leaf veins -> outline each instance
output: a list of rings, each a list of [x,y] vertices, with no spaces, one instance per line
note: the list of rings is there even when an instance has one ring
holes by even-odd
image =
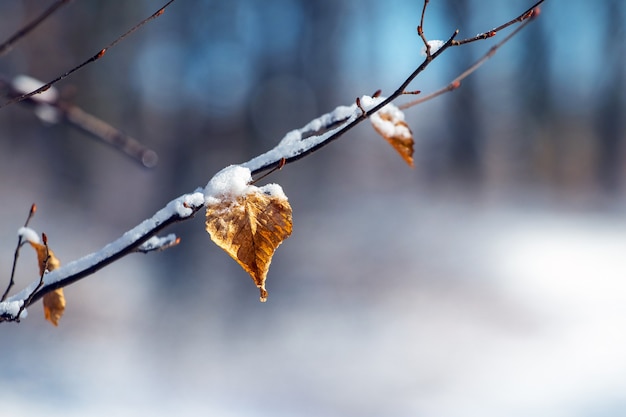
[[[254,191],[238,196],[234,200],[228,199],[207,206],[206,219],[206,229],[213,241],[239,263],[245,271],[249,273],[260,292],[260,302],[266,302],[268,294],[265,288],[266,278],[273,255],[276,249],[292,232],[292,209],[288,202],[283,196],[269,195],[255,187]]]

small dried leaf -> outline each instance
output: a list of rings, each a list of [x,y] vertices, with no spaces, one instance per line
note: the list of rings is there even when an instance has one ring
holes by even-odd
[[[414,142],[411,130],[408,125],[404,120],[404,114],[395,106],[389,104],[371,116],[370,120],[375,130],[400,154],[403,159],[410,167],[414,166],[413,156],[414,150]]]
[[[43,301],[44,315],[46,319],[56,326],[58,325],[59,321],[63,314],[65,309],[65,300],[63,290],[64,289],[60,288],[43,296]],[[34,248],[37,254],[40,274],[44,274],[45,270],[52,271],[56,269],[60,266],[60,262],[53,252],[45,245],[33,241],[29,241],[30,245]]]
[[[44,295],[43,300],[44,315],[46,320],[50,321],[54,326],[58,326],[59,321],[63,314],[65,309],[65,300],[63,291],[62,287]]]
[[[216,203],[207,205],[206,218],[206,229],[215,243],[224,250],[244,268],[250,275],[260,291],[260,300],[264,303],[267,299],[265,283],[272,257],[276,249],[292,232],[292,210],[284,195],[273,195],[269,192],[265,193],[262,188],[249,187],[254,190],[235,197],[222,200]]]
[[[52,271],[56,269],[60,266],[60,261],[56,257],[53,252],[47,246],[33,241],[29,241],[30,245],[34,248],[37,254],[39,267],[40,275],[43,275],[44,269],[48,271]]]

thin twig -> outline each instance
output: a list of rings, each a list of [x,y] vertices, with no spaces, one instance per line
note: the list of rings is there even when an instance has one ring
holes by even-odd
[[[430,56],[431,50],[430,44],[428,42],[424,34],[424,21],[425,17],[426,9],[429,3],[429,0],[424,0],[424,2],[421,14],[420,23],[417,28],[418,35],[419,35],[423,42],[425,47],[427,57]]]
[[[490,30],[486,32],[481,33],[473,37],[453,42],[453,46],[458,46],[480,40],[483,40],[495,36],[499,32],[517,23],[521,22],[530,18],[535,14],[535,9],[546,0],[539,0],[532,6],[523,13],[510,21]]]
[[[75,67],[33,91],[19,96],[0,105],[0,109],[7,106],[26,99],[49,89],[51,86],[87,65],[103,57],[107,51],[116,45],[145,24],[163,14],[163,13],[168,6],[176,0],[169,0],[167,3],[154,13],[137,24],[94,55]]]
[[[281,163],[281,159],[285,159],[285,164],[297,161],[322,148],[328,145],[342,136],[357,125],[378,111],[404,93],[409,84],[422,72],[423,72],[432,61],[452,45],[452,41],[459,34],[457,29],[450,37],[446,43],[434,53],[424,59],[424,60],[405,80],[391,95],[377,105],[366,111],[362,111],[360,115],[349,122],[346,121],[342,127],[323,141],[305,149],[296,155],[288,157],[282,156],[272,161],[267,162],[258,167],[254,167],[251,172],[253,176],[268,169],[272,169]]]
[[[44,12],[32,21],[19,30],[9,38],[0,45],[0,56],[4,55],[10,51],[15,43],[32,31],[44,21],[57,10],[68,3],[72,0],[58,0],[47,8]]]
[[[285,158],[285,163],[291,163],[303,158],[314,152],[328,145],[342,136],[357,125],[378,111],[404,93],[407,87],[420,73],[424,71],[431,62],[448,48],[451,46],[454,39],[458,34],[458,30],[455,31],[444,45],[434,53],[426,57],[424,61],[420,64],[390,96],[374,107],[362,113],[352,121],[346,124],[325,140],[312,146],[293,156],[287,157],[282,156],[259,167],[255,167],[251,173],[254,175],[267,170],[272,169],[281,163],[281,159]]]
[[[17,262],[19,257],[20,249],[23,243],[22,235],[20,234],[18,237],[18,242],[14,253],[14,257],[11,271],[10,280],[8,285],[5,291],[0,299],[0,302],[5,300],[10,291],[14,284],[14,279],[16,268]],[[30,221],[34,215],[36,211],[36,205],[33,203],[31,206],[29,213],[23,227],[27,227]]]
[[[407,103],[397,106],[402,110],[412,107],[435,98],[448,92],[450,92],[460,87],[462,81],[474,72],[495,54],[499,48],[500,48],[524,28],[532,20],[524,20],[518,27],[499,42],[491,47],[489,51],[446,86],[429,94]]]
[[[44,283],[44,277],[48,270],[48,265],[50,258],[50,253],[46,234],[42,232],[42,242],[44,246],[45,250],[45,256],[41,266],[40,277],[39,281],[37,285],[32,291],[26,299],[21,305],[16,317],[16,321],[19,321],[20,317],[22,313],[28,305],[30,305],[36,293],[43,287]]]
[[[280,170],[285,166],[286,162],[286,158],[283,157],[277,166],[266,172],[262,175],[252,180],[249,184],[250,185],[254,185],[274,172],[278,170]]]

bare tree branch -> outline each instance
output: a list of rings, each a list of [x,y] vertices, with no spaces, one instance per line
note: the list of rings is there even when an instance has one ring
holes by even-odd
[[[4,302],[0,303],[0,321],[13,321],[18,317],[13,314],[16,309],[25,308],[37,301],[47,293],[66,286],[94,273],[108,265],[133,252],[146,252],[150,245],[141,246],[160,231],[174,223],[190,218],[204,206],[204,196],[202,192],[197,191],[191,194],[186,194],[173,200],[151,217],[125,233],[119,238],[98,251],[63,266],[43,276],[43,284],[39,286],[39,280],[32,283],[16,295],[10,297]]]
[[[34,113],[43,123],[48,124],[66,123],[121,152],[135,161],[147,168],[153,168],[158,163],[158,156],[155,151],[147,147],[133,137],[91,114],[63,98],[56,88],[52,87],[43,93],[25,99],[19,103],[31,108]],[[9,98],[19,97],[44,83],[26,75],[19,75],[10,81],[0,77],[0,91]]]
[[[477,41],[486,39],[497,35],[497,33],[515,24],[523,21],[532,17],[535,15],[535,10],[546,0],[539,0],[532,6],[523,13],[508,22],[501,25],[486,32],[481,33],[473,37],[453,42],[453,46],[458,46]]]
[[[169,0],[167,3],[151,15],[140,22],[123,34],[117,38],[107,46],[88,59],[61,75],[33,91],[21,95],[0,105],[0,109],[9,105],[22,101],[35,95],[47,91],[51,86],[87,65],[103,57],[107,51],[116,45],[148,22],[162,15],[168,6],[176,0]]]
[[[400,109],[406,109],[417,105],[435,98],[441,95],[454,90],[460,87],[462,81],[474,72],[488,60],[506,43],[518,33],[528,24],[532,21],[531,17],[535,16],[537,8],[536,7],[530,11],[532,12],[527,12],[524,19],[518,20],[521,24],[514,30],[499,42],[491,47],[485,54],[461,74],[458,76],[446,86],[429,94],[412,101],[399,106]]]
[[[43,285],[37,289],[38,281],[32,283],[25,289],[0,304],[0,321],[15,321],[16,311],[35,302],[47,293],[71,284],[97,271],[131,253],[146,250],[144,243],[171,224],[192,218],[204,205],[204,188],[174,199],[151,217],[100,250],[44,275]],[[389,97],[373,96],[363,96],[350,106],[342,106],[312,121],[302,128],[291,131],[273,149],[240,165],[249,169],[253,175],[277,168],[305,157],[343,136],[351,129],[402,95],[407,93],[406,89],[417,76],[427,68],[430,63],[450,47],[456,45],[457,29],[442,46],[433,53],[428,52],[428,43],[424,34],[420,34],[427,47],[426,58],[400,85]],[[522,22],[532,15],[535,6],[499,28],[505,28],[517,22]],[[422,26],[428,0],[425,0],[420,27]],[[474,65],[461,76],[467,76],[466,72],[475,70]],[[516,31],[509,36],[515,36]]]
[[[0,302],[5,300],[14,284],[14,279],[17,263],[19,257],[20,249],[23,243],[23,239],[21,233],[18,237],[18,240],[16,248],[14,252],[14,256],[9,283],[5,291],[0,299]],[[28,215],[23,227],[27,227],[30,221],[36,212],[36,205],[32,204]]]
[[[58,0],[49,7],[32,21],[19,30],[0,45],[0,56],[3,56],[11,50],[14,44],[24,37],[37,27],[57,10],[71,1],[72,0]]]

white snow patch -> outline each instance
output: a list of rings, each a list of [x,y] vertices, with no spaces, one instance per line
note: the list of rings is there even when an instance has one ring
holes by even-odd
[[[430,53],[433,54],[442,47],[445,43],[444,41],[440,40],[432,40],[427,42],[430,47]],[[426,56],[426,46],[422,46],[421,53],[421,55]]]
[[[59,109],[53,106],[58,100],[59,96],[58,90],[51,86],[49,89],[40,93],[33,95],[29,99],[37,103],[34,109],[34,113],[43,123],[55,124],[59,122],[61,118],[61,113]],[[19,94],[27,94],[43,86],[45,83],[34,78],[24,75],[18,75],[13,79],[12,86]]]
[[[204,203],[204,193],[202,188],[198,188],[194,193],[184,195],[185,202],[189,205],[196,207],[202,206]]]
[[[17,317],[20,309],[23,304],[22,299],[17,301],[10,301],[0,302],[0,316],[4,316]],[[20,316],[22,317],[26,317],[27,313],[25,309]]]
[[[365,95],[361,97],[360,98],[360,103],[362,108],[367,111],[373,108],[382,102],[387,98],[382,96],[373,97]]]
[[[183,218],[188,217],[194,213],[193,209],[202,206],[204,202],[204,195],[201,191],[197,191],[191,194],[186,194],[172,201],[168,204],[166,208],[170,209],[172,212]]]
[[[269,196],[277,198],[283,200],[287,201],[288,199],[282,188],[279,184],[272,183],[259,188],[259,191]]]
[[[51,105],[43,103],[37,105],[34,110],[34,113],[42,122],[50,124],[55,124],[59,122],[61,118],[61,114],[59,110]]]
[[[208,206],[217,204],[223,201],[232,201],[241,196],[254,193],[261,193],[284,200],[288,200],[281,186],[277,184],[268,184],[262,187],[258,187],[248,184],[252,181],[250,169],[239,165],[231,165],[218,172],[209,182],[206,186],[204,196],[206,205]]]
[[[288,159],[301,154],[327,141],[342,128],[353,121],[362,114],[361,109],[355,104],[348,106],[339,106],[329,113],[324,114],[310,122],[302,128],[290,131],[284,136],[277,146],[265,153],[256,157],[241,165],[241,167],[246,167],[252,172],[262,167],[280,160],[283,158]],[[360,101],[361,107],[366,111],[377,105],[385,99],[385,97],[379,97],[361,96]],[[314,132],[324,132],[315,135]]]
[[[379,111],[370,117],[370,121],[379,132],[386,137],[396,137],[410,139],[412,136],[411,132],[406,124],[398,122],[404,122],[405,116],[401,110],[393,104],[389,103]],[[389,120],[386,120],[381,117],[381,114],[385,114],[389,116]]]
[[[176,235],[172,233],[164,237],[153,236],[142,244],[139,249],[148,251],[152,250],[157,249],[170,244],[176,240]]]
[[[239,165],[231,165],[223,169],[213,176],[207,185],[204,190],[204,201],[206,205],[215,204],[225,199],[233,200],[247,192],[250,183],[252,179],[250,169]]]
[[[18,237],[20,237],[25,241],[32,243],[39,244],[41,244],[41,240],[37,232],[30,228],[26,227],[21,227],[18,231]]]
[[[32,77],[23,74],[17,76],[13,79],[12,86],[14,89],[23,94],[27,94],[43,86],[45,83]],[[58,90],[51,86],[49,89],[38,94],[33,95],[30,99],[44,103],[53,103],[57,101],[59,96]]]

